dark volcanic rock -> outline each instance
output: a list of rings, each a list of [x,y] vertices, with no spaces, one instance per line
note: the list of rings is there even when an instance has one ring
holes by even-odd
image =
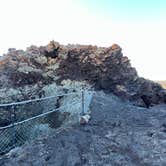
[[[39,47],[33,46],[29,47],[26,51],[11,49],[8,54],[3,57],[0,62],[0,82],[1,88],[24,88],[24,86],[33,86],[39,83],[43,86],[56,82],[57,84],[61,84],[62,81],[67,79],[81,81],[85,81],[96,89],[99,90],[103,90],[108,93],[111,92],[125,100],[130,100],[136,105],[145,107],[149,107],[157,104],[166,102],[166,92],[162,89],[160,85],[149,80],[144,79],[139,77],[135,69],[131,65],[129,59],[122,54],[122,50],[119,46],[115,44],[108,48],[104,47],[100,47],[88,45],[69,45],[65,46],[53,41],[51,41],[47,46],[43,47]]]
[[[122,101],[114,95],[97,92],[94,96],[91,106],[92,112],[92,118],[88,124],[84,126],[69,126],[66,128],[62,128],[52,133],[52,136],[46,136],[37,140],[30,144],[25,145],[21,148],[17,148],[0,158],[0,165],[7,166],[21,166],[28,165],[36,166],[40,165],[55,166],[74,166],[78,165],[85,166],[101,166],[105,165],[112,166],[162,166],[166,165],[166,140],[166,127],[165,123],[166,109],[166,105],[159,105],[149,109],[133,106],[129,103]]]
[[[149,80],[143,79],[138,76],[136,70],[132,67],[128,58],[123,55],[119,46],[114,44],[114,45],[108,48],[100,48],[89,46],[84,46],[75,48],[71,48],[68,52],[67,58],[61,61],[59,67],[56,71],[60,77],[59,81],[64,79],[79,80],[86,80],[90,84],[94,85],[95,89],[99,90],[103,90],[106,92],[112,92],[123,99],[132,101],[136,105],[145,107],[149,107],[157,104],[165,102],[165,96],[166,92],[162,89],[160,85]]]

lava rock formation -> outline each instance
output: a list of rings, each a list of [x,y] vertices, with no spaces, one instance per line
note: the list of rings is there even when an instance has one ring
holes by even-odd
[[[108,93],[111,92],[125,100],[132,101],[134,105],[145,107],[149,107],[158,104],[166,102],[166,91],[162,89],[160,85],[149,80],[139,77],[135,69],[131,66],[130,61],[127,57],[122,55],[122,50],[117,44],[113,44],[110,48],[87,45],[61,45],[55,41],[51,41],[47,46],[43,46],[39,47],[33,46],[29,47],[26,51],[21,50],[9,49],[9,52],[2,57],[0,61],[0,90],[7,88],[22,89],[21,92],[24,97],[24,91],[25,87],[34,87],[35,84],[37,87],[35,95],[42,96],[41,87],[54,83],[60,85],[62,81],[67,79],[71,80],[84,81],[93,87],[97,90],[103,90]],[[33,97],[34,94],[31,94],[25,98]],[[24,98],[22,96],[22,101]]]

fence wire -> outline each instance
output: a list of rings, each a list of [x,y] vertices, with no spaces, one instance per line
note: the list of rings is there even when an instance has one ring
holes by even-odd
[[[85,96],[84,92],[74,92],[76,93],[71,93],[37,99],[25,101],[15,103],[5,104],[0,104],[0,154],[4,154],[13,148],[21,145],[28,141],[30,141],[40,136],[48,134],[57,128],[61,126],[63,122],[67,117],[70,113],[72,109],[72,111],[84,114],[86,108],[85,103],[91,104],[90,103],[92,96],[89,98],[89,94]],[[88,101],[86,100],[86,96],[88,96]]]

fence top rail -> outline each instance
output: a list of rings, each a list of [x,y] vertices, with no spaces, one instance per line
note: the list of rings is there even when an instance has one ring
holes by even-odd
[[[0,127],[0,131],[4,129],[10,128],[17,125],[30,121],[41,117],[46,115],[57,111],[61,111],[62,109],[66,108],[66,106],[62,106],[62,107],[57,108],[44,113],[37,115],[27,119],[17,122],[15,122],[6,126]],[[73,102],[72,104],[77,104],[77,102]]]
[[[57,95],[49,96],[41,98],[26,100],[18,102],[14,102],[5,104],[0,104],[0,107],[4,107],[11,106],[21,105],[33,102],[38,101],[43,101],[49,99],[58,97],[67,96],[71,95],[78,94],[78,90],[77,92],[66,93]]]

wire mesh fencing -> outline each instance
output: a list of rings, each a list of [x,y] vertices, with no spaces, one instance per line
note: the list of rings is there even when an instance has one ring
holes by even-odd
[[[64,94],[37,99],[24,101],[15,103],[5,104],[0,104],[0,154],[4,154],[13,148],[21,145],[28,141],[30,141],[40,136],[44,135],[49,134],[54,130],[62,125],[66,118],[71,114],[76,114],[78,115],[83,114],[88,110],[87,104],[89,104],[92,97],[92,93],[81,91],[82,92],[76,92],[72,93]]]

